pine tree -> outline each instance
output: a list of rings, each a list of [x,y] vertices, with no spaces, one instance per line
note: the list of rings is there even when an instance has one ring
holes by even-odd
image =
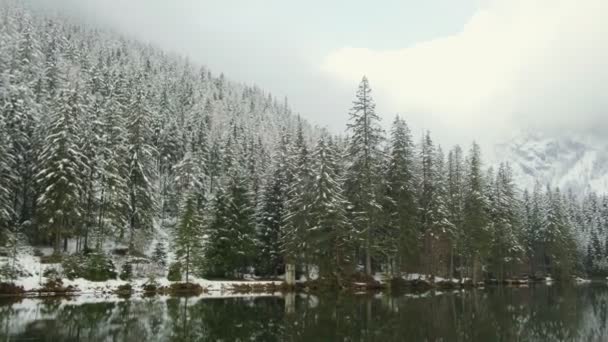
[[[281,239],[282,246],[285,258],[286,267],[290,267],[298,261],[309,262],[305,258],[308,254],[309,243],[306,239],[307,230],[310,226],[310,218],[309,213],[311,201],[309,189],[313,176],[311,170],[311,160],[300,120],[292,150],[288,158],[288,169],[292,171],[293,175],[287,189],[287,199],[285,203],[285,213],[283,220]]]
[[[185,152],[184,148],[186,144],[181,143],[180,139],[180,135],[176,120],[174,119],[165,124],[160,133],[158,148],[159,168],[158,173],[160,177],[160,196],[161,218],[175,216],[179,199],[175,195],[177,192],[176,186],[172,183],[175,177],[173,167],[182,159]]]
[[[257,239],[259,246],[259,252],[258,271],[265,274],[271,274],[275,275],[283,264],[282,242],[281,231],[286,212],[285,203],[287,199],[287,189],[289,180],[293,178],[288,167],[288,157],[289,135],[284,132],[282,136],[277,150],[273,156],[272,165],[268,178],[262,192],[262,201],[258,216],[258,228]]]
[[[450,239],[454,234],[456,227],[450,220],[450,214],[448,208],[448,200],[445,160],[443,152],[440,146],[436,150],[434,158],[434,165],[432,169],[432,177],[435,184],[434,192],[431,205],[432,211],[432,224],[429,231],[432,239],[431,250],[432,255],[431,260],[432,270],[432,274],[442,271],[442,276],[449,272],[449,258],[451,249]]]
[[[159,266],[164,269],[166,267],[167,259],[167,254],[166,252],[164,243],[162,241],[158,241],[155,246],[151,259],[153,263]]]
[[[197,202],[197,198],[194,193],[190,193],[184,198],[179,211],[180,213],[178,222],[175,230],[173,243],[176,256],[186,273],[185,280],[188,284],[191,272],[196,269],[196,256],[201,253],[201,243],[203,219],[198,209]]]
[[[448,153],[447,170],[447,207],[449,214],[449,221],[455,225],[450,238],[452,248],[450,254],[450,275],[454,275],[456,264],[460,261],[459,257],[463,255],[463,247],[465,239],[463,226],[464,216],[465,173],[465,167],[463,159],[461,147],[457,145]]]
[[[466,237],[465,246],[465,256],[471,263],[473,283],[479,281],[479,274],[484,258],[489,254],[489,244],[491,236],[488,226],[487,209],[488,204],[485,199],[484,192],[485,186],[483,176],[481,172],[481,154],[479,146],[473,142],[468,158],[465,195],[464,200],[464,218],[463,227],[466,229],[464,233]]]
[[[513,183],[511,168],[508,164],[501,164],[498,170],[495,180],[492,180],[493,187],[491,190],[493,193],[493,200],[490,204],[490,208],[492,223],[492,254],[491,259],[493,263],[493,272],[497,275],[499,280],[503,280],[506,276],[511,266],[518,262],[523,252],[523,248],[520,243],[521,233],[518,218],[519,205],[515,191],[515,187]]]
[[[412,259],[417,253],[418,249],[419,233],[416,220],[417,210],[415,181],[414,148],[410,131],[406,123],[397,116],[392,127],[389,153],[387,161],[385,181],[384,200],[382,204],[385,223],[380,242],[381,250],[386,254],[392,273],[400,272],[404,261]]]
[[[213,211],[214,215],[209,226],[208,242],[205,248],[205,258],[204,273],[209,276],[218,277],[240,277],[247,271],[247,267],[251,265],[256,246],[255,237],[255,211],[253,207],[251,196],[242,167],[242,160],[233,147],[229,142],[226,152],[226,162],[229,166],[227,184],[217,190]]]
[[[346,216],[345,210],[347,202],[343,194],[342,185],[337,173],[339,167],[335,149],[330,138],[322,135],[312,155],[313,164],[312,171],[316,178],[312,182],[309,190],[312,200],[309,215],[310,228],[307,230],[305,239],[309,245],[308,251],[312,254],[313,262],[320,267],[320,278],[329,279],[341,286],[344,276],[352,272],[351,262],[352,246],[356,235],[352,232]]]
[[[353,223],[363,237],[363,249],[366,274],[372,274],[372,255],[376,245],[374,229],[379,225],[379,218],[380,208],[378,196],[379,190],[379,177],[381,169],[382,153],[380,145],[383,139],[383,132],[379,123],[380,119],[375,110],[375,104],[371,95],[371,89],[367,78],[363,77],[357,92],[350,115],[350,121],[348,128],[352,134],[349,145],[348,154],[350,161],[345,188],[348,200],[354,207],[356,219]]]
[[[128,240],[131,251],[135,248],[135,231],[151,231],[153,224],[153,220],[156,208],[156,203],[153,191],[153,181],[155,180],[154,161],[157,152],[150,143],[152,134],[149,119],[150,114],[145,102],[146,95],[142,89],[138,89],[128,109],[127,121],[128,173],[127,185],[129,193],[129,235]],[[124,232],[119,236],[123,238]]]
[[[8,149],[10,142],[8,134],[6,134],[6,128],[2,117],[0,115],[0,246],[2,246],[6,243],[14,216],[11,191],[14,180],[13,167],[14,163]]]
[[[78,115],[82,115],[82,101],[77,90],[62,90],[59,106],[53,110],[52,125],[45,140],[45,146],[40,157],[40,164],[42,168],[36,176],[38,185],[44,190],[38,199],[41,222],[47,227],[49,234],[54,237],[54,252],[59,254],[62,237],[67,239],[74,226],[80,223],[82,212],[79,201],[83,183],[83,175],[82,171],[86,169],[86,163],[83,163],[84,156],[78,144],[80,129],[77,124]]]
[[[37,125],[37,119],[40,107],[36,104],[36,96],[34,92],[40,71],[40,62],[41,56],[39,40],[34,29],[32,20],[27,11],[16,11],[19,16],[19,31],[15,34],[16,44],[16,49],[8,66],[8,79],[3,96],[4,103],[2,110],[6,126],[6,132],[10,138],[9,153],[13,161],[16,179],[11,190],[14,197],[13,202],[13,211],[18,217],[18,223],[24,223],[32,220],[34,204],[35,172],[37,146],[34,138]],[[57,106],[63,100],[58,97]]]
[[[546,214],[541,227],[543,234],[543,242],[545,246],[545,256],[549,263],[546,267],[556,275],[561,278],[565,277],[572,269],[574,265],[573,259],[575,251],[574,240],[569,228],[566,224],[562,197],[558,187],[553,192],[548,186],[547,189],[545,199]]]
[[[125,114],[126,104],[128,100],[125,91],[124,75],[120,74],[113,77],[105,77],[104,92],[106,100],[105,109],[102,119],[102,133],[99,151],[99,164],[100,172],[99,187],[100,191],[97,218],[97,248],[101,248],[110,231],[122,231],[129,221],[128,220],[130,194],[127,182],[129,177],[128,150]]]
[[[82,224],[79,228],[77,243],[77,250],[89,250],[89,237],[96,225],[96,211],[99,204],[96,194],[97,190],[97,181],[100,177],[101,156],[100,155],[102,145],[103,123],[102,119],[104,108],[102,98],[88,93],[85,98],[86,110],[84,114],[78,118],[81,131],[79,144],[84,156],[83,162],[85,167],[82,171],[83,177],[83,186],[81,194],[81,206],[83,210]],[[92,87],[91,91],[98,91]]]

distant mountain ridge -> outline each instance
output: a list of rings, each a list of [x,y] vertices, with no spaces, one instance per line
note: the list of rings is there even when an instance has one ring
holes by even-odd
[[[509,162],[512,166],[517,184],[523,189],[532,189],[537,181],[544,185],[549,184],[553,187],[557,186],[564,191],[571,190],[580,196],[593,191],[599,193],[608,193],[608,146],[591,137],[569,134],[562,137],[553,137],[543,133],[527,131],[518,133],[508,140],[496,145],[495,150],[496,162]]]

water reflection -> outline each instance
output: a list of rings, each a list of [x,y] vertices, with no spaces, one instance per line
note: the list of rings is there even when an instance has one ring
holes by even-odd
[[[604,286],[589,286],[569,288],[539,286],[532,288],[490,288],[474,291],[392,296],[386,295],[354,295],[339,294],[319,296],[301,294],[282,297],[214,298],[166,298],[96,299],[77,297],[71,300],[50,300],[27,299],[11,303],[9,299],[0,300],[0,339],[5,340],[67,341],[346,341],[605,341],[608,337],[608,289]]]

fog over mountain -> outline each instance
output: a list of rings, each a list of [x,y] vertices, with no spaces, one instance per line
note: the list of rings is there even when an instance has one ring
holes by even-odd
[[[422,5],[413,1],[385,1],[381,7],[361,2],[336,2],[313,14],[309,8],[316,8],[316,4],[295,8],[274,0],[262,5],[236,0],[224,2],[183,0],[172,1],[64,0],[56,1],[30,0],[36,7],[49,11],[56,11],[151,42],[163,48],[187,55],[194,61],[228,73],[237,81],[255,83],[279,96],[287,96],[294,109],[312,122],[328,127],[335,132],[342,132],[352,98],[353,86],[364,73],[369,77],[378,105],[378,112],[387,128],[397,112],[407,120],[416,136],[428,129],[446,147],[456,144],[468,145],[473,138],[482,145],[484,154],[490,159],[502,162],[501,146],[513,136],[517,136],[510,149],[518,149],[524,138],[512,132],[533,131],[556,141],[588,139],[602,143],[606,141],[602,133],[607,129],[608,98],[604,94],[603,85],[608,83],[608,26],[602,17],[608,10],[608,2],[601,0],[487,0],[455,2],[442,0],[429,1]],[[536,175],[543,181],[553,181],[556,174],[577,172],[578,167],[567,171],[561,169]],[[603,178],[604,167],[592,166],[594,175],[583,179]],[[532,139],[527,149],[538,148],[532,154],[545,154],[544,148]],[[592,155],[597,146],[586,143],[578,147]],[[520,163],[517,153],[513,153],[514,163]],[[592,182],[583,186],[602,186]],[[572,182],[559,180],[563,186]]]

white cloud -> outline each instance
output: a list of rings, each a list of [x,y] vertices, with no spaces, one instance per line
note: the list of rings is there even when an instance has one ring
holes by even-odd
[[[464,142],[475,137],[483,141],[491,141],[513,129],[545,127],[549,131],[562,131],[567,128],[581,132],[596,132],[608,128],[608,23],[605,19],[608,12],[608,0],[495,0],[484,2],[459,33],[396,50],[372,50],[365,48],[342,48],[329,53],[321,69],[337,80],[350,83],[357,82],[363,73],[367,75],[376,91],[377,102],[386,101],[391,113],[400,112],[417,128],[431,128],[445,143]]]

